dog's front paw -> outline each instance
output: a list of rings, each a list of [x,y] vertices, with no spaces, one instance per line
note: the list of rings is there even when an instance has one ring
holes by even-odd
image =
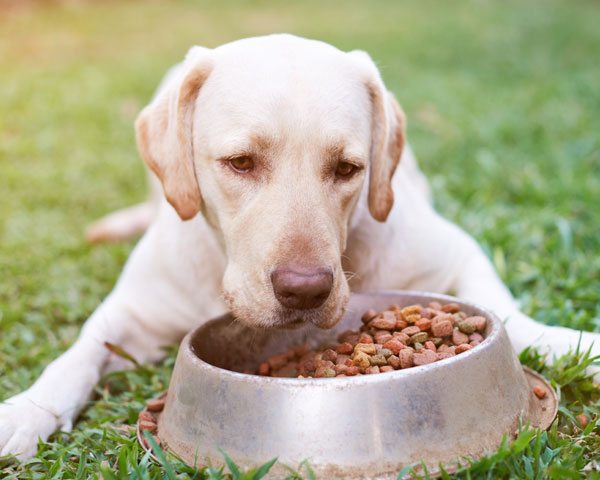
[[[0,456],[14,455],[21,461],[26,460],[34,456],[37,451],[38,437],[45,441],[58,427],[58,417],[43,406],[37,404],[22,394],[11,398],[0,404]]]

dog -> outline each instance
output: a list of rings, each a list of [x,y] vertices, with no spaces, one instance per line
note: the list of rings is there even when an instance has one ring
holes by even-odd
[[[192,46],[184,61],[169,72],[149,105],[144,108],[135,122],[138,150],[151,172],[154,192],[163,187],[155,201],[106,217],[89,232],[90,239],[122,238],[148,228],[129,258],[115,287],[86,322],[76,343],[48,366],[32,387],[0,404],[0,455],[15,454],[21,461],[35,455],[38,438],[44,440],[56,430],[68,431],[102,375],[131,365],[104,347],[106,341],[120,346],[139,362],[158,362],[164,355],[163,346],[175,344],[201,321],[232,310],[239,320],[257,328],[292,328],[306,321],[328,329],[341,319],[351,290],[407,289],[451,293],[483,305],[505,319],[508,334],[517,352],[530,345],[559,355],[578,345],[600,354],[598,335],[539,324],[518,311],[519,307],[474,239],[434,211],[427,182],[405,140],[405,114],[385,86],[374,62],[365,51],[343,52],[325,43],[282,34],[240,40],[212,49]]]

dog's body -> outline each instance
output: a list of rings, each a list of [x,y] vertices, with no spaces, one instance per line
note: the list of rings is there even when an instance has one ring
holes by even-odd
[[[507,320],[508,333],[517,351],[529,345],[561,354],[578,344],[579,331],[540,325],[519,312],[512,297],[475,241],[459,228],[440,217],[432,208],[428,186],[410,149],[405,148],[399,166],[395,169],[403,143],[403,118],[399,110],[385,102],[378,76],[363,53],[344,54],[325,45],[288,36],[273,36],[243,41],[211,59],[207,71],[204,50],[192,52],[182,66],[171,73],[153,102],[138,119],[138,143],[143,157],[162,182],[166,195],[146,205],[108,218],[96,228],[96,237],[113,228],[114,237],[125,236],[154,219],[130,257],[115,288],[86,323],[76,344],[50,365],[31,388],[0,405],[0,456],[11,453],[25,459],[35,453],[38,437],[45,439],[57,429],[68,430],[102,374],[130,365],[107,350],[104,342],[116,343],[142,363],[161,360],[164,345],[175,344],[198,323],[231,309],[243,320],[258,326],[277,326],[306,319],[326,328],[340,318],[347,300],[346,272],[351,290],[408,289],[450,293],[480,303]],[[248,97],[211,107],[214,91],[228,87],[244,91],[245,85],[232,85],[227,72],[225,57],[238,48],[249,63],[257,47],[262,56],[274,55],[283,48],[286,60],[274,59],[271,83],[262,91],[254,84],[252,107],[238,104]],[[268,139],[266,129],[229,138],[229,132],[256,121],[256,111],[274,88],[284,96],[300,95],[298,103],[287,105],[280,122],[293,121]],[[285,275],[329,282],[325,300],[313,307],[290,305],[288,292],[279,296],[275,273],[280,268]],[[295,73],[281,74],[276,62],[286,61],[295,68],[305,51],[315,70],[309,80],[318,79],[320,69],[332,78],[343,71],[335,86],[329,79],[315,92]],[[157,139],[173,134],[172,111],[185,116],[187,96],[208,118],[194,112],[171,144],[152,145]],[[330,141],[339,131],[334,150],[345,152],[331,173],[314,158],[321,158],[317,137]],[[241,149],[264,148],[263,153],[253,151],[242,156],[225,151],[242,136],[254,144]],[[581,345],[587,349],[598,336],[584,332]],[[269,126],[281,107],[261,113]],[[174,157],[192,157],[192,165],[175,162]],[[234,119],[247,109],[250,119],[236,123]],[[210,109],[226,108],[229,118]],[[334,134],[324,128],[341,122]],[[393,191],[393,208],[387,190],[389,182]],[[332,102],[320,111],[315,111],[325,100]],[[335,72],[327,66],[340,60]],[[187,150],[186,135],[193,137]],[[361,83],[367,78],[368,94]],[[170,89],[179,93],[168,99]],[[345,112],[341,102],[350,104]]]

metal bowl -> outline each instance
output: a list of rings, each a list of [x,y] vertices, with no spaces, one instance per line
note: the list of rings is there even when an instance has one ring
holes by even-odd
[[[163,410],[158,419],[158,435],[168,448],[190,464],[210,462],[218,464],[224,462],[216,447],[221,447],[235,462],[248,467],[260,465],[277,455],[279,462],[296,468],[306,458],[319,478],[393,478],[404,466],[423,461],[430,473],[438,471],[441,463],[451,470],[456,468],[456,459],[462,456],[477,458],[486,452],[496,450],[507,431],[512,441],[520,420],[544,429],[552,423],[557,411],[557,394],[541,376],[521,366],[501,322],[494,314],[475,305],[449,296],[400,291],[353,294],[344,318],[332,330],[321,330],[310,325],[294,330],[254,330],[238,322],[229,314],[210,321],[188,334],[181,344]],[[393,303],[403,306],[418,303],[425,304],[435,300],[441,302],[457,302],[467,314],[485,316],[488,320],[483,343],[455,357],[427,365],[381,374],[325,379],[272,378],[238,373],[254,368],[269,355],[283,352],[290,346],[305,342],[317,344],[335,339],[339,332],[360,325],[360,314],[369,308],[383,310]],[[547,392],[542,400],[532,393],[536,384]],[[279,464],[271,473],[274,478],[283,478],[283,467]]]

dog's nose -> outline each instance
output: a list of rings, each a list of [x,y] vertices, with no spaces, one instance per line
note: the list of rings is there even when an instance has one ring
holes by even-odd
[[[285,307],[301,310],[315,308],[323,304],[328,297],[331,291],[333,283],[333,274],[331,269],[309,267],[291,266],[286,266],[274,270],[271,275],[271,280],[276,298]]]

